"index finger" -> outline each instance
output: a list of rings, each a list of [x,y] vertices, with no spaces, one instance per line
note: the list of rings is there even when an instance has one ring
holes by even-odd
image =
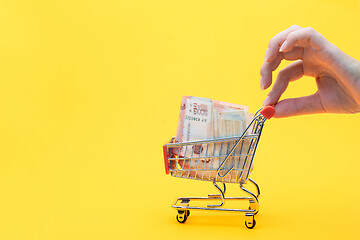
[[[297,25],[294,25],[289,28],[277,34],[269,41],[268,48],[265,55],[265,60],[266,62],[270,62],[276,58],[279,53],[279,50],[281,46],[287,37],[290,33],[298,30],[302,28],[301,27]]]

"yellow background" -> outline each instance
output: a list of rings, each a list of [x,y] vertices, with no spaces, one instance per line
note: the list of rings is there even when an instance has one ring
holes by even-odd
[[[255,168],[251,176],[261,187],[260,209],[255,230],[245,229],[243,214],[198,212],[193,211],[186,224],[178,224],[175,219],[176,211],[169,207],[177,196],[200,196],[215,192],[211,183],[174,178],[164,174],[162,145],[175,134],[181,96],[190,95],[249,105],[252,113],[260,107],[268,91],[260,92],[259,71],[268,42],[275,34],[294,24],[313,27],[351,56],[360,59],[360,16],[359,1],[313,0],[295,1],[189,0],[109,1],[7,1],[1,0],[0,8],[0,239],[225,239],[358,239],[360,235],[358,226],[360,213],[359,162],[360,115],[318,115],[269,120],[265,126],[255,160]],[[301,96],[315,92],[315,82],[308,77],[290,85],[285,97]],[[237,186],[229,186],[234,195],[240,193]]]

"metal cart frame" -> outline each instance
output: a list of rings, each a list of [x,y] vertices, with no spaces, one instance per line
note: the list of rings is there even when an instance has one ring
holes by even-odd
[[[210,194],[206,197],[180,197],[176,199],[172,206],[178,211],[176,218],[178,222],[185,223],[190,214],[190,210],[205,210],[235,212],[241,212],[245,214],[245,226],[250,229],[254,228],[256,224],[255,217],[259,210],[259,203],[260,191],[259,187],[255,181],[249,178],[249,174],[252,168],[253,160],[265,121],[271,118],[275,113],[274,107],[270,106],[258,110],[244,132],[240,137],[231,137],[199,141],[175,143],[174,138],[168,143],[163,146],[165,169],[167,174],[177,177],[196,180],[211,181],[220,194]],[[226,191],[226,183],[238,183],[241,190],[248,196],[244,197],[225,197]],[[249,201],[249,205],[248,209],[234,208],[228,208],[224,207],[225,202],[232,201],[245,201]],[[215,201],[220,200],[220,204],[215,204],[204,206],[192,206],[189,202],[208,201]],[[249,182],[255,187],[256,191],[254,194],[243,186]],[[196,148],[201,149],[201,153],[195,151]],[[222,188],[218,185],[218,181],[222,183]]]

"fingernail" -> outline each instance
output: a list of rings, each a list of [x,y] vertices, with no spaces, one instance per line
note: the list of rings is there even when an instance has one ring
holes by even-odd
[[[286,42],[287,41],[284,41],[279,50],[279,52],[283,52],[285,48]]]
[[[265,61],[268,61],[269,57],[269,49],[268,47],[265,53]]]

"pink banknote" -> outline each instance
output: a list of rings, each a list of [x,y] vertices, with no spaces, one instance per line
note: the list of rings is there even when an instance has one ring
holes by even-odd
[[[242,135],[246,129],[252,118],[252,115],[248,113],[248,107],[246,106],[218,101],[207,98],[184,96],[182,99],[178,124],[177,133],[175,138],[175,142],[188,142],[200,140],[212,140],[229,137],[237,137]],[[211,170],[207,172],[203,171],[200,174],[214,175],[214,169],[218,168],[222,159],[221,156],[226,156],[227,154],[234,145],[236,141],[230,143],[225,147],[220,144],[213,143],[207,144],[192,145],[191,147],[183,147],[176,150],[172,153],[187,160],[180,160],[179,165],[184,169],[197,169],[200,167],[204,170]],[[223,169],[231,169],[235,163],[236,167],[248,165],[244,157],[237,158],[238,162],[230,161],[226,162]],[[250,146],[250,140],[244,140],[239,150],[246,152]]]
[[[248,107],[246,106],[218,101],[207,98],[203,98],[187,96],[183,96],[181,104],[178,126],[175,141],[178,142],[186,142],[200,140],[214,139],[223,137],[240,136],[244,131],[249,121],[253,117],[248,112]]]

